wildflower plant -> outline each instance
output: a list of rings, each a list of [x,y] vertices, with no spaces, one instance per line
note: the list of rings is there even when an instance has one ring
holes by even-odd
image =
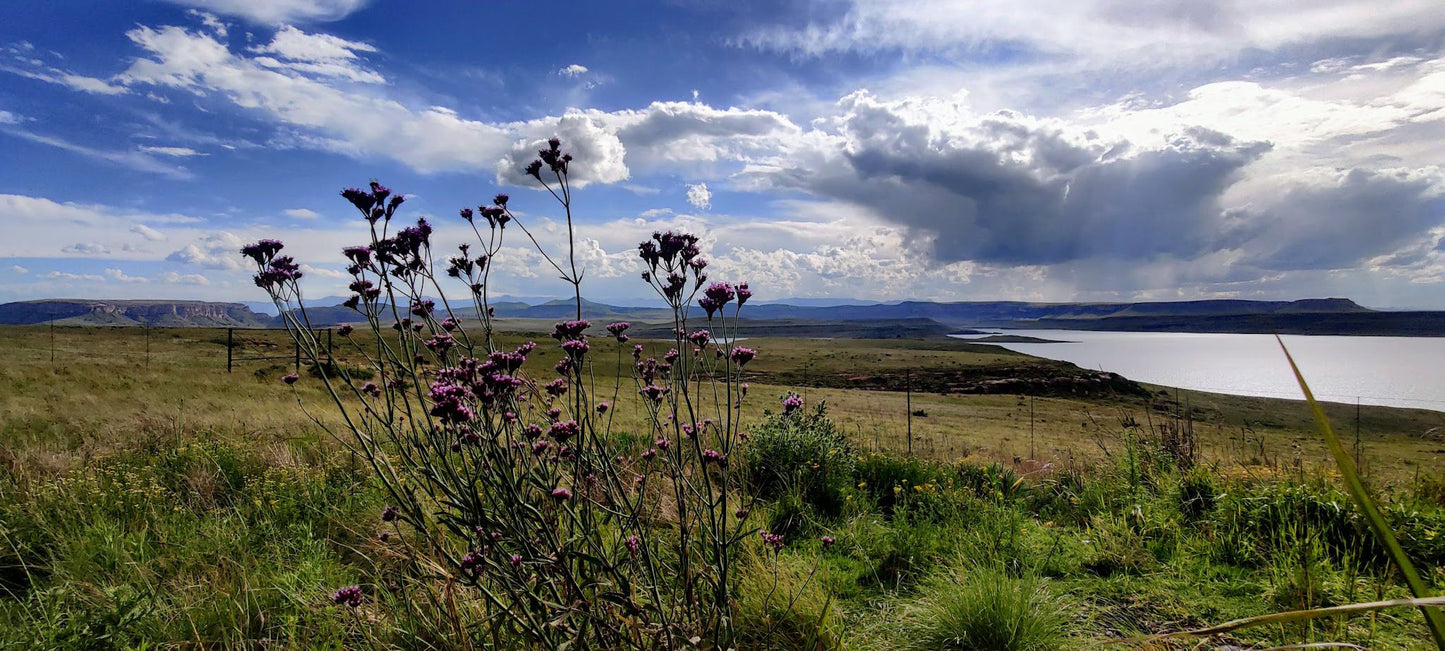
[[[406,199],[376,182],[341,192],[370,226],[370,243],[345,248],[352,294],[345,302],[365,324],[338,330],[366,360],[375,382],[356,382],[347,372],[319,377],[346,425],[340,437],[368,462],[394,503],[379,516],[417,556],[437,560],[445,579],[472,587],[485,615],[476,624],[478,636],[504,646],[607,648],[734,646],[738,546],[754,539],[734,457],[740,441],[739,417],[746,385],[740,382],[742,370],[759,352],[735,345],[739,312],[752,293],[747,284],[709,282],[697,235],[658,232],[637,247],[644,269],[641,276],[672,310],[671,351],[657,359],[629,342],[627,322],[605,325],[606,337],[588,337],[594,326],[582,315],[582,274],[576,259],[569,169],[574,160],[554,137],[524,171],[559,203],[567,219],[567,251],[548,252],[509,208],[509,196],[498,193],[489,205],[459,210],[476,239],[442,260],[433,254],[432,227],[424,218],[402,228],[396,210]],[[498,347],[488,289],[495,256],[518,230],[569,287],[576,303],[575,318],[555,324],[552,344]],[[270,295],[304,354],[313,362],[326,358],[301,299],[300,268],[274,239],[241,249],[256,265],[255,283]],[[611,348],[619,363],[631,356],[633,386],[653,443],[638,456],[623,455],[611,429],[623,383],[598,390],[591,371],[595,357]],[[345,587],[333,600],[355,608],[362,593]],[[443,285],[460,283],[466,303],[452,303]],[[557,362],[549,367],[532,361],[548,352]]]

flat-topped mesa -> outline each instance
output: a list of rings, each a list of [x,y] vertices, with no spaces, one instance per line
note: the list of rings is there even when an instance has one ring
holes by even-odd
[[[13,325],[28,325],[50,323],[65,325],[160,326],[171,327],[262,327],[271,325],[271,317],[255,313],[248,307],[239,303],[197,301],[121,300],[71,299],[51,299],[0,304],[0,324]]]

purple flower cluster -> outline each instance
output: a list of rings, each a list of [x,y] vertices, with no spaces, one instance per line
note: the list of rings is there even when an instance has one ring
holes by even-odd
[[[759,532],[764,544],[770,547],[775,553],[780,551],[785,543],[784,535],[773,534],[765,530]]]
[[[580,433],[580,427],[576,420],[553,422],[548,431],[548,435],[559,442],[565,442]]]
[[[428,339],[423,342],[426,347],[438,355],[444,355],[453,348],[455,342],[453,338],[445,332],[441,332]]]
[[[736,294],[734,288],[726,283],[712,283],[705,291],[703,297],[698,300],[698,305],[705,310],[709,320],[728,303],[732,301]]]
[[[255,243],[243,246],[241,250],[242,254],[253,259],[259,265],[267,265],[284,246],[280,241],[272,239],[263,239]]]
[[[744,347],[734,347],[730,354],[732,361],[741,367],[753,360],[757,356],[757,351],[753,349]]]
[[[821,537],[820,541],[822,545],[822,549],[826,551],[833,546],[836,542],[834,538],[830,536],[825,535]]]
[[[505,228],[506,223],[512,220],[512,216],[506,208],[506,204],[509,199],[507,194],[499,194],[494,197],[493,205],[479,206],[476,212],[469,208],[460,209],[460,216],[469,223],[473,223],[475,216],[479,215],[486,220],[491,228]]]
[[[463,356],[453,365],[436,371],[435,380],[431,387],[432,398],[435,403],[432,414],[446,422],[459,423],[471,419],[473,415],[466,402],[473,399],[487,408],[512,395],[523,385],[523,381],[515,375],[526,359],[526,355],[535,349],[535,343],[528,342],[511,352],[498,351],[491,353],[485,361]]]
[[[374,224],[380,219],[390,220],[398,207],[402,204],[405,199],[403,195],[391,195],[391,190],[373,180],[369,185],[369,192],[361,189],[349,188],[341,191],[341,195],[355,206],[370,223]]]
[[[624,332],[632,326],[629,322],[617,322],[606,325],[606,330],[615,337],[619,343],[623,343],[627,342],[629,338]]]
[[[782,406],[784,411],[784,415],[792,414],[803,407],[803,399],[797,393],[789,392],[789,394],[782,399]]]
[[[392,522],[398,519],[399,515],[399,509],[395,506],[386,506],[382,512],[381,519],[386,522]]]
[[[704,464],[711,463],[716,464],[722,467],[726,468],[728,464],[727,456],[710,448],[703,450],[702,457]]]
[[[524,168],[525,173],[541,181],[541,168],[545,165],[555,174],[559,176],[566,175],[568,171],[568,167],[573,158],[570,153],[562,153],[560,150],[561,140],[555,137],[547,140],[548,148],[537,151],[539,159],[534,161]]]
[[[278,256],[274,255],[283,247],[281,243],[275,240],[262,240],[261,242],[243,247],[242,252],[258,262],[259,269],[253,278],[255,285],[272,293],[282,290],[287,282],[293,283],[303,276],[298,265],[291,256]]]
[[[429,397],[432,401],[433,405],[429,412],[433,416],[439,418],[445,423],[453,425],[464,423],[471,420],[474,416],[470,408],[465,404],[470,392],[465,387],[444,382],[434,382],[429,389]]]
[[[334,592],[331,597],[331,601],[337,605],[344,605],[353,608],[359,607],[362,602],[362,592],[359,586],[353,585],[341,588]]]
[[[290,385],[295,384],[299,380],[299,376],[295,373],[284,375],[281,379],[285,384]]]
[[[700,348],[706,346],[711,339],[711,334],[709,330],[705,329],[700,329],[688,335],[688,340],[696,346]]]
[[[560,487],[553,490],[551,493],[553,499],[559,502],[563,502],[571,499],[572,495],[571,491],[565,488]]]

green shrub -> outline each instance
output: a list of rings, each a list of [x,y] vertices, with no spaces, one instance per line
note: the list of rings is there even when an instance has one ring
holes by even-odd
[[[1064,647],[1067,621],[1060,603],[1049,592],[1044,581],[1034,577],[1015,578],[995,569],[976,569],[965,573],[946,573],[935,575],[926,586],[924,596],[905,620],[902,636],[912,649],[942,650],[955,649],[964,650],[1037,651]]]
[[[853,473],[856,487],[864,493],[886,515],[893,515],[898,505],[929,500],[954,486],[953,472],[947,466],[937,462],[883,453],[874,453],[859,458]],[[915,515],[920,514],[920,509],[914,509]]]
[[[776,500],[795,489],[803,501],[822,515],[835,516],[841,512],[853,474],[855,461],[853,448],[826,414],[826,405],[821,403],[810,413],[770,414],[752,430],[745,451],[750,486],[755,495],[763,499]]]
[[[960,463],[956,467],[959,488],[973,491],[976,496],[980,498],[1001,501],[1013,499],[1027,492],[1029,487],[1023,483],[1017,473],[999,463],[983,465]]]
[[[1214,476],[1202,469],[1195,468],[1183,476],[1180,482],[1178,493],[1179,512],[1187,522],[1193,522],[1201,519],[1210,513],[1216,508],[1219,495],[1219,489],[1216,485]]]

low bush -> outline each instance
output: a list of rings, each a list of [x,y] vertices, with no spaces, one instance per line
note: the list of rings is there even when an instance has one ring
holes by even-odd
[[[749,484],[754,494],[761,499],[776,500],[791,493],[822,515],[831,517],[840,513],[854,473],[855,458],[853,448],[827,415],[826,405],[821,403],[811,411],[769,415],[751,430],[744,457],[747,463]]]

